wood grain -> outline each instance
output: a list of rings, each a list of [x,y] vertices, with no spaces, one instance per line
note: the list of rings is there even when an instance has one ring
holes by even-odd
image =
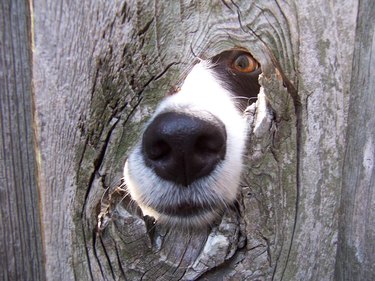
[[[42,241],[40,222],[39,198],[37,180],[37,168],[34,148],[32,90],[31,39],[31,20],[29,7],[27,1],[2,1],[0,5],[0,32],[1,36],[0,51],[0,195],[0,280],[44,280]]]
[[[374,165],[375,154],[374,137],[375,120],[374,115],[375,110],[374,97],[375,87],[373,78],[375,74],[374,69],[375,36],[374,23],[375,4],[371,1],[362,1],[358,9],[358,24],[356,30],[356,38],[354,46],[353,67],[350,85],[350,100],[348,120],[348,129],[346,134],[347,144],[345,155],[343,171],[338,247],[336,269],[336,279],[341,280],[375,280],[375,261],[374,250],[375,232],[374,223],[375,215],[374,208],[375,204],[374,181],[375,174]]]

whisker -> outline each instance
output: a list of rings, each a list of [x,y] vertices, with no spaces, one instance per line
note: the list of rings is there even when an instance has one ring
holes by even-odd
[[[256,97],[250,97],[238,96],[234,96],[230,98],[235,99],[240,99],[251,100],[255,100],[258,98]]]

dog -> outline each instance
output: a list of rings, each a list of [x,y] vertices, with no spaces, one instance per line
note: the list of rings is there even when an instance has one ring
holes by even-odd
[[[247,50],[242,48],[235,48],[221,53],[208,60],[200,60],[190,71],[179,90],[163,99],[146,125],[141,138],[129,155],[124,168],[124,179],[130,196],[140,207],[144,215],[152,216],[159,222],[166,225],[196,227],[210,225],[230,206],[235,202],[238,195],[246,143],[248,136],[249,126],[242,112],[255,100],[260,90],[258,78],[261,73],[261,66]]]

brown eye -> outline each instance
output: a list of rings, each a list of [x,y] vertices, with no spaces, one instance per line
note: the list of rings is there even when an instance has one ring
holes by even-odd
[[[242,73],[248,73],[252,72],[258,68],[258,62],[249,54],[241,54],[233,61],[232,66],[233,69]]]

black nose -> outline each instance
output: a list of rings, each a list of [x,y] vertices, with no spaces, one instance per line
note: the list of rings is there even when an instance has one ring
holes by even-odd
[[[172,112],[166,112],[157,116],[147,128],[143,136],[143,153],[146,165],[152,168],[156,174],[162,178],[182,185],[187,186],[195,180],[211,173],[214,169],[220,160],[224,160],[226,149],[226,132],[224,124],[216,117],[208,113],[196,115],[186,113]]]

